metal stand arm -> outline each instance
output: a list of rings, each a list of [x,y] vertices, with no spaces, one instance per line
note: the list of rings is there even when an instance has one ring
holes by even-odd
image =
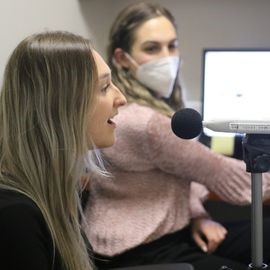
[[[251,269],[262,269],[263,265],[263,222],[262,193],[262,174],[260,173],[252,173],[251,175],[252,187],[252,193],[251,216],[251,227],[252,233],[251,231],[252,256],[252,260]]]

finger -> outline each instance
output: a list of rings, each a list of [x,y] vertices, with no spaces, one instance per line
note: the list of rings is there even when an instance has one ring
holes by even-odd
[[[209,241],[208,242],[208,253],[213,253],[217,248],[220,242],[221,241],[211,240]]]
[[[225,234],[227,234],[227,229],[221,225],[219,224],[218,230]]]
[[[224,240],[225,235],[224,234],[224,233],[222,229],[218,227],[211,227],[213,228],[208,228],[208,230],[203,230],[202,234],[206,236],[207,242],[212,242],[210,241],[218,243]]]
[[[227,230],[222,228],[223,229],[219,229],[217,233],[218,235],[221,240],[224,240],[227,234]]]
[[[206,253],[207,251],[208,253],[207,243],[201,238],[200,234],[196,233],[193,233],[193,238],[196,244],[200,247],[202,251]]]
[[[218,238],[221,242],[222,241],[225,239],[226,235],[224,232],[218,232]]]
[[[223,231],[219,230],[217,230],[217,232],[216,230],[214,234],[213,232],[211,239],[209,240],[212,241],[218,245],[224,240],[226,235],[225,235]]]

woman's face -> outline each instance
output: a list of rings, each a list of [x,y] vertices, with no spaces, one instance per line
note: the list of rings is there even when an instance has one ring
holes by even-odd
[[[171,56],[179,56],[179,51],[177,35],[176,30],[172,23],[164,16],[160,16],[149,20],[144,23],[135,31],[134,36],[134,42],[131,48],[130,54],[135,61],[139,65],[155,59]],[[136,70],[137,66],[130,62],[131,66],[129,67],[133,72]]]
[[[111,72],[109,68],[100,55],[94,50],[94,58],[96,62],[98,74],[98,87],[94,105],[94,109],[91,114],[89,126],[88,131],[89,136],[98,148],[102,148],[112,146],[115,140],[114,133],[116,126],[112,119],[118,112],[118,108],[126,103],[126,100],[124,96],[116,86],[112,83],[111,78]]]

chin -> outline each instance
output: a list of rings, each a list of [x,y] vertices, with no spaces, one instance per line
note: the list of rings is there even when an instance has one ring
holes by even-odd
[[[108,140],[108,141],[101,142],[97,144],[96,145],[97,148],[105,148],[113,146],[115,142],[115,141],[114,137],[112,140]]]

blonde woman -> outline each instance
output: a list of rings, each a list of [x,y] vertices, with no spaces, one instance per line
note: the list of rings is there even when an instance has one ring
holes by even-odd
[[[191,182],[204,184],[225,200],[237,204],[250,203],[250,176],[245,170],[245,162],[215,154],[198,142],[178,139],[171,131],[171,115],[183,106],[181,91],[178,76],[181,67],[179,43],[175,21],[172,15],[166,8],[150,3],[136,3],[122,10],[114,21],[109,35],[108,57],[115,83],[126,95],[128,102],[127,106],[123,107],[119,116],[116,120],[118,127],[116,134],[117,140],[114,146],[103,151],[114,177],[109,182],[97,177],[90,182],[90,191],[89,200],[85,210],[87,219],[91,225],[87,233],[96,255],[96,263],[102,269],[135,265],[186,262],[191,263],[195,269],[219,269],[223,264],[238,270],[246,269],[251,260],[250,247],[250,221],[235,225],[219,224],[211,219],[200,201],[198,190],[191,189]],[[265,220],[265,244],[264,248],[266,264],[270,257],[270,229],[269,220]],[[268,173],[265,178],[269,188],[270,178]]]
[[[80,180],[86,169],[102,174],[94,160],[87,161],[88,151],[97,147],[111,146],[114,142],[115,125],[112,119],[117,113],[119,106],[125,104],[125,99],[117,87],[112,84],[110,70],[98,53],[92,49],[89,41],[80,36],[65,32],[47,32],[33,35],[23,40],[12,53],[7,64],[0,96],[0,268],[12,270],[18,269],[37,270],[89,270],[93,268],[87,247],[89,243],[85,241],[79,220],[81,214],[80,199],[81,188]]]

